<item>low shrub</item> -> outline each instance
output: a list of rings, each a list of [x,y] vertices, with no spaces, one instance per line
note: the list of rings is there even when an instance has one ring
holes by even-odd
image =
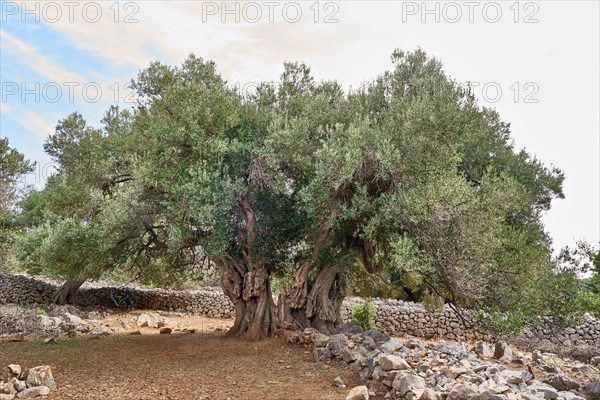
[[[352,323],[362,327],[364,330],[372,329],[374,325],[375,308],[368,300],[365,303],[358,304],[353,307],[352,319]]]

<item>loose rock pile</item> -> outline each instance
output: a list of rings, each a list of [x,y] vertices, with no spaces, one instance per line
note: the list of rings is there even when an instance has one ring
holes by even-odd
[[[114,314],[110,312],[92,311],[86,312],[72,306],[45,305],[40,308],[27,308],[22,306],[8,305],[0,305],[0,339],[17,342],[21,341],[27,338],[45,338],[46,344],[54,344],[59,337],[74,337],[83,335],[102,336],[118,333],[135,334],[141,334],[139,329],[144,327],[156,329],[156,333],[169,334],[174,332],[189,333],[195,333],[197,329],[192,327],[186,322],[180,321],[184,314],[176,313],[169,313],[167,317],[154,312],[148,312],[140,314],[126,313]]]
[[[470,349],[463,343],[442,341],[429,343],[417,338],[412,338],[405,341],[390,337],[376,330],[365,331],[351,324],[345,324],[339,327],[335,335],[328,336],[310,328],[301,332],[285,331],[284,335],[289,342],[311,343],[314,358],[319,362],[338,360],[345,363],[364,380],[365,386],[352,389],[346,400],[361,400],[377,395],[387,399],[430,400],[533,400],[538,399],[555,400],[584,400],[586,396],[600,396],[600,373],[598,369],[599,357],[592,360],[596,366],[561,359],[552,354],[536,352],[524,353],[514,350],[506,343],[499,342],[494,345],[481,341]],[[336,386],[343,387],[343,382],[336,381]]]
[[[0,338],[7,337],[12,340],[11,335],[24,334],[31,336],[42,337],[52,336],[55,337],[63,335],[73,337],[81,334],[104,335],[110,334],[111,330],[105,326],[102,320],[104,313],[96,312],[84,312],[73,306],[65,306],[49,305],[42,308],[28,308],[16,306],[0,306]]]
[[[52,374],[51,367],[46,365],[32,368],[28,370],[22,370],[21,366],[16,364],[12,364],[7,367],[6,382],[0,379],[0,400],[27,399],[41,396],[45,396],[49,394],[51,389],[56,388],[56,383]]]

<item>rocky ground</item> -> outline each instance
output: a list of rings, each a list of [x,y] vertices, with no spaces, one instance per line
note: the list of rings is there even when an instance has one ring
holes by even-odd
[[[600,397],[600,373],[598,369],[600,357],[591,359],[593,365],[547,353],[518,351],[502,341],[497,343],[478,342],[470,346],[461,342],[427,341],[414,338],[391,338],[375,330],[363,332],[361,328],[348,324],[339,327],[336,335],[328,336],[311,329],[301,332],[287,331],[283,334],[289,342],[311,343],[315,360],[324,363],[340,360],[361,377],[366,386],[354,388],[346,400],[363,400],[376,396],[393,399],[446,400],[532,400],[537,399],[580,400]],[[345,383],[337,381],[341,387]]]
[[[6,367],[10,364],[18,364],[24,371],[36,366],[50,366],[56,386],[48,392],[40,391],[47,399],[114,400],[303,400],[336,400],[345,397],[347,390],[337,388],[332,382],[338,375],[354,386],[360,383],[358,376],[340,364],[319,364],[314,362],[309,348],[290,344],[279,338],[253,343],[223,337],[224,331],[231,326],[232,320],[191,317],[179,314],[135,311],[128,313],[115,313],[76,309],[71,307],[53,307],[44,315],[40,315],[36,308],[17,310],[13,307],[1,306],[0,322],[18,329],[25,328],[25,334],[14,342],[5,330],[0,341],[0,381],[10,382]]]
[[[15,332],[20,332],[24,338],[40,338],[44,339],[83,336],[101,336],[114,334],[159,333],[160,329],[164,327],[169,329],[173,332],[205,332],[224,331],[231,325],[230,320],[215,319],[160,311],[151,311],[133,310],[129,312],[114,312],[109,309],[86,308],[82,309],[71,306],[46,305],[27,307],[12,305],[0,305],[0,339],[6,339]]]
[[[586,362],[548,352],[520,350],[505,343],[436,341],[409,337],[391,338],[375,330],[365,332],[353,325],[343,324],[336,335],[328,336],[310,329],[303,332],[282,331],[281,335],[290,343],[277,339],[252,344],[223,338],[223,333],[232,324],[231,320],[189,316],[184,314],[136,310],[125,312],[66,306],[40,306],[26,308],[3,304],[0,308],[0,367],[18,363],[28,368],[38,365],[50,365],[55,373],[57,388],[51,391],[49,398],[82,399],[224,399],[336,399],[481,400],[575,400],[600,398],[600,357],[588,358]]]

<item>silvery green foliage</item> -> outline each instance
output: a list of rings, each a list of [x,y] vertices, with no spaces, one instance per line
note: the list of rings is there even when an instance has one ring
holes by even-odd
[[[529,321],[533,315],[552,311],[552,297],[530,282],[551,282],[553,278],[549,239],[539,218],[555,198],[562,198],[562,172],[513,147],[509,127],[495,111],[479,106],[470,89],[444,74],[441,63],[419,50],[408,53],[398,50],[392,54],[393,68],[348,94],[335,81],[315,82],[307,65],[286,62],[279,86],[261,84],[256,92],[242,97],[217,74],[215,64],[191,55],[179,68],[153,63],[132,82],[140,102],[132,110],[108,109],[101,128],[90,127],[78,113],[61,120],[44,148],[61,167],[42,192],[34,194],[27,210],[34,226],[22,243],[22,257],[31,268],[63,276],[94,277],[115,269],[149,282],[173,282],[192,273],[209,256],[237,256],[248,239],[238,205],[240,197],[248,201],[256,216],[254,256],[264,261],[271,276],[293,276],[302,264],[309,261],[316,270],[337,265],[346,274],[361,268],[380,276],[385,283],[390,272],[419,274],[423,291],[454,304],[495,313],[514,312],[521,324]]]

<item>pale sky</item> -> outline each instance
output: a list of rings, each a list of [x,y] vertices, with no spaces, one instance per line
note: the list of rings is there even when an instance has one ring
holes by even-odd
[[[77,109],[95,126],[110,104],[130,105],[126,83],[153,60],[179,65],[190,52],[215,62],[227,81],[249,88],[261,81],[277,82],[284,61],[305,61],[317,79],[337,79],[347,90],[391,68],[390,56],[395,47],[410,51],[419,47],[442,61],[446,72],[457,80],[474,82],[481,105],[496,108],[504,120],[510,122],[516,147],[525,148],[547,164],[559,167],[566,173],[565,200],[556,200],[544,221],[557,249],[583,238],[597,245],[600,237],[599,93],[599,1],[546,1],[524,2],[461,1],[453,2],[391,1],[225,2],[175,1],[15,2],[1,0],[0,75],[2,97],[0,105],[0,135],[41,166],[37,174],[26,177],[26,182],[42,185],[49,161],[42,148],[43,140],[52,133],[57,121]]]

